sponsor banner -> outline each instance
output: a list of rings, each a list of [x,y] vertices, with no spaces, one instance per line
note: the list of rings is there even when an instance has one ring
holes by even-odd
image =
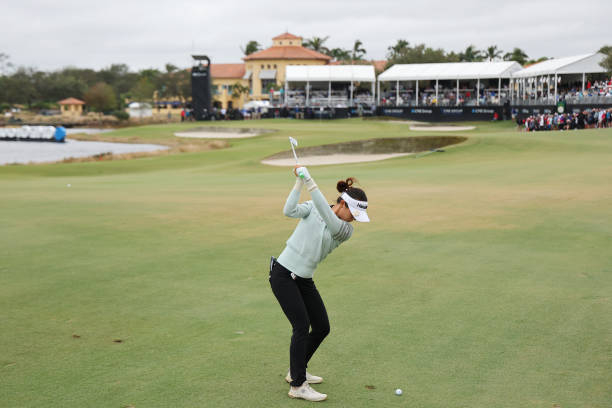
[[[443,115],[460,115],[464,113],[464,112],[463,108],[443,108],[442,107],[441,112]]]
[[[445,107],[431,106],[415,107],[380,107],[376,110],[376,114],[382,116],[389,116],[400,117],[408,119],[424,120],[429,121],[441,121],[484,120],[489,120],[493,119],[493,115],[496,113],[503,119],[503,107],[493,106],[471,107],[463,107],[449,106]]]

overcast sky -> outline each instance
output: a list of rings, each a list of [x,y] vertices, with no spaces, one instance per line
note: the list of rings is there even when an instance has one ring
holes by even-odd
[[[369,59],[384,59],[388,47],[401,38],[413,44],[420,43],[460,52],[470,43],[481,49],[494,44],[506,52],[518,46],[531,57],[557,57],[581,54],[595,51],[605,44],[612,44],[612,0],[555,1],[517,0],[512,1],[476,0],[443,1],[333,0],[286,1],[250,0],[221,1],[217,0],[148,1],[108,0],[94,2],[83,0],[6,0],[0,7],[0,51],[9,55],[13,64],[31,66],[45,70],[57,69],[68,65],[98,69],[114,63],[126,63],[133,69],[162,68],[168,61],[183,68],[189,66],[191,53],[203,53],[211,57],[213,63],[241,62],[242,53],[239,47],[254,39],[266,47],[271,45],[271,38],[286,31],[308,38],[314,36],[329,36],[327,47],[351,48],[356,38],[363,42]]]

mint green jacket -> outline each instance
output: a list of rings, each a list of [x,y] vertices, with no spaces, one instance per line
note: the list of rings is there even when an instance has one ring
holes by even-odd
[[[311,191],[311,200],[298,205],[302,183],[298,182],[287,198],[283,212],[287,217],[300,218],[298,225],[288,240],[284,249],[277,260],[284,267],[302,278],[312,278],[317,265],[330,253],[343,242],[348,240],[352,236],[353,228],[351,224],[339,218],[331,209],[325,198],[317,187]]]

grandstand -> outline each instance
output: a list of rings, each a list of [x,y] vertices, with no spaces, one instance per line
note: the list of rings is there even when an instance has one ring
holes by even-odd
[[[547,105],[554,104],[563,99],[569,104],[603,104],[612,102],[612,88],[605,74],[605,70],[600,64],[606,56],[600,53],[591,53],[583,55],[552,59],[535,64],[513,73],[512,78],[512,99],[514,104],[529,105]]]
[[[379,106],[395,106],[399,107],[416,106],[460,106],[501,105],[505,99],[509,99],[510,89],[510,79],[513,73],[520,70],[521,66],[516,62],[510,61],[502,62],[472,62],[450,63],[404,64],[396,64],[378,76],[378,96],[377,101]]]
[[[359,106],[371,106],[375,104],[375,89],[376,77],[373,65],[326,65],[322,66],[304,65],[289,65],[286,68],[284,102],[286,107],[314,107],[347,108]]]

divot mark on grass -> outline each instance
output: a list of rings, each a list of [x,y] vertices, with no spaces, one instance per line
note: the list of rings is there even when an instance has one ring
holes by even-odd
[[[113,342],[116,343],[122,343],[125,341],[121,339],[114,339]]]
[[[377,388],[373,385],[365,385],[365,388],[371,390],[372,390]]]
[[[72,338],[77,339],[81,338],[81,336],[77,334],[72,334]]]

